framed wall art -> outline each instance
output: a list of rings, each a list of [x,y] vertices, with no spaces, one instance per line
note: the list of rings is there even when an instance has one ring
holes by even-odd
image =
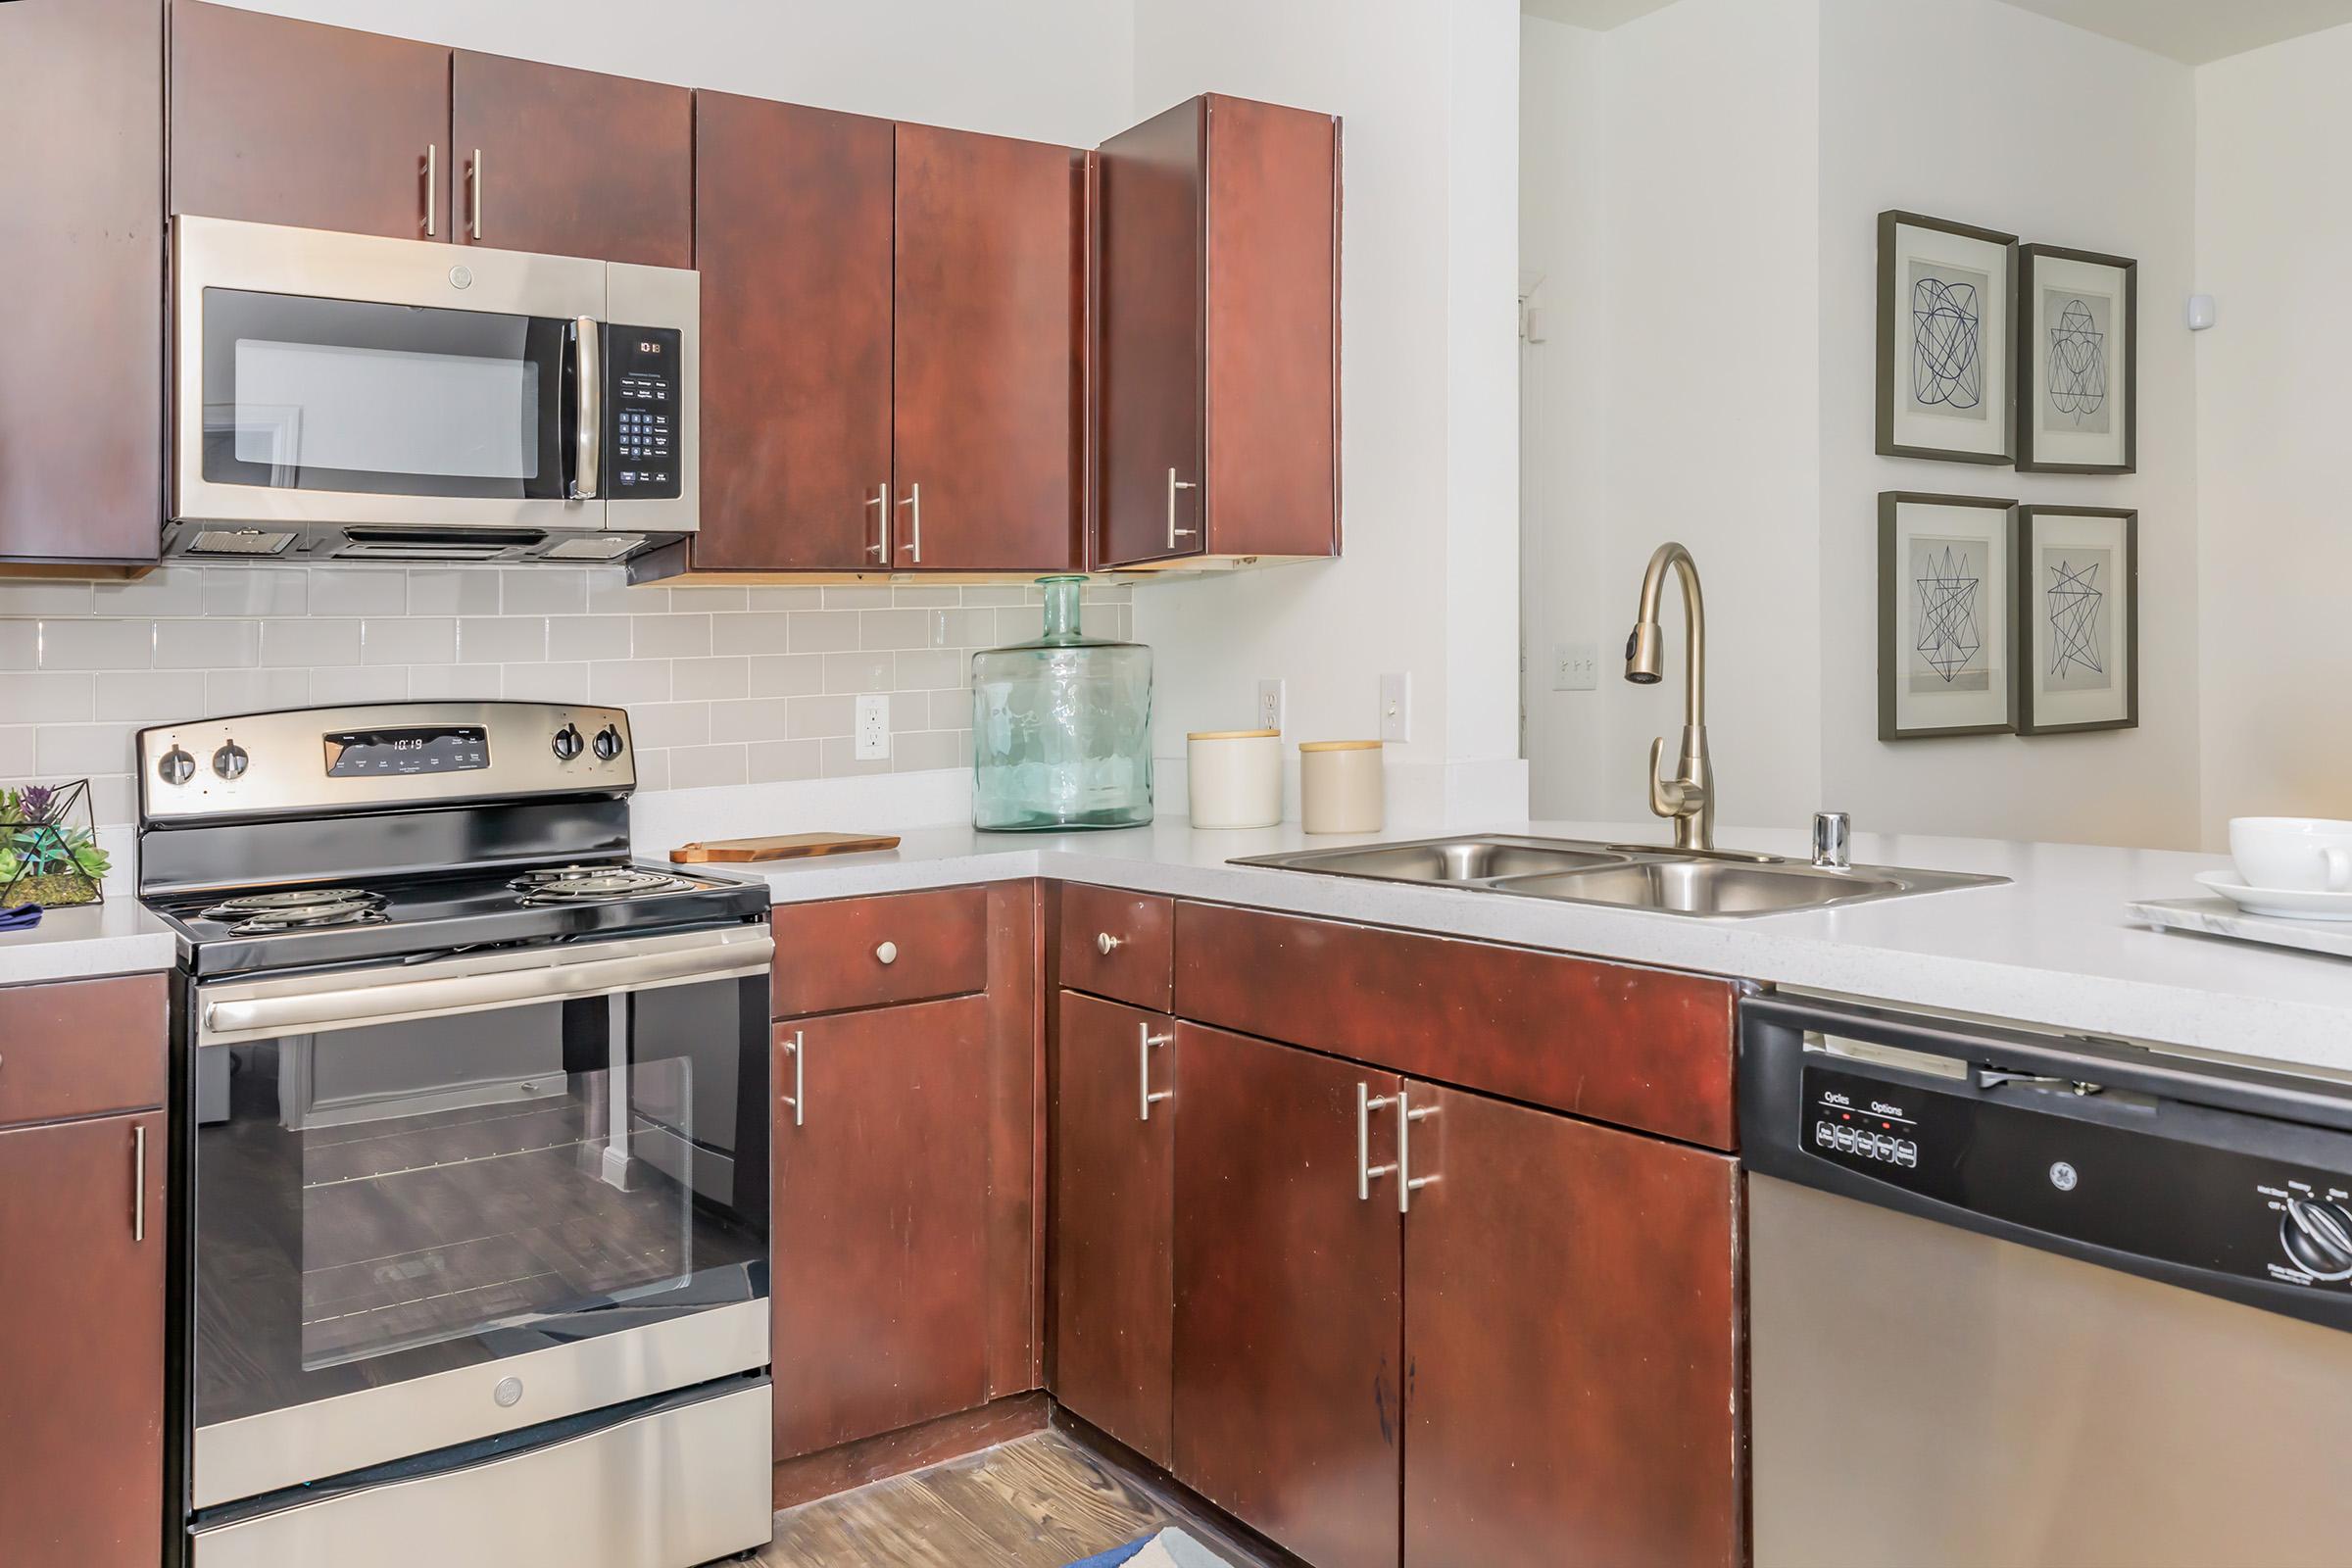
[[[2018,253],[2017,359],[2020,391],[2017,423],[2017,467],[2029,471],[2128,474],[2135,469],[2136,418],[2136,263],[2129,259],[2029,244]]]
[[[2012,306],[2017,250],[2016,236],[1898,211],[1879,215],[1877,452],[1881,455],[2004,465],[2013,457]]]
[[[2018,733],[2032,735],[2137,727],[2136,511],[2062,506],[2021,507],[2017,526],[2017,612]]]
[[[2017,728],[2010,608],[2016,506],[2011,500],[1887,491],[1879,497],[1880,582],[1879,736],[1885,741],[2013,732]]]

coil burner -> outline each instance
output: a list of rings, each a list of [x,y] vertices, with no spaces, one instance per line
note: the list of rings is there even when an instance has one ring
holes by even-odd
[[[330,888],[236,896],[202,910],[202,918],[233,922],[232,935],[249,935],[341,925],[380,923],[389,918],[383,911],[387,900],[380,894],[357,888]]]
[[[575,865],[531,871],[510,883],[527,905],[590,902],[627,897],[690,891],[699,885],[688,879],[625,865],[591,866]]]

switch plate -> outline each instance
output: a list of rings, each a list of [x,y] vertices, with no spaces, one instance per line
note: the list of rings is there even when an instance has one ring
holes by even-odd
[[[1410,673],[1391,673],[1380,676],[1380,739],[1385,742],[1405,743],[1410,742]]]
[[[1261,678],[1257,684],[1255,728],[1281,730],[1285,728],[1286,709],[1285,681],[1278,678]]]
[[[1597,646],[1591,643],[1556,644],[1554,652],[1554,666],[1552,686],[1555,691],[1595,690],[1597,685]]]
[[[889,695],[866,694],[857,697],[855,714],[855,758],[860,760],[889,759],[892,753],[889,723]]]

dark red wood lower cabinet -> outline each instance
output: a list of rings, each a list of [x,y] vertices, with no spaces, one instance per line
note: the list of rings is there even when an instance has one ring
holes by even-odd
[[[153,1111],[0,1131],[0,1563],[83,1568],[153,1568],[162,1550],[165,1309],[165,1117]]]
[[[1473,1095],[1410,1084],[1409,1104],[1437,1112],[1412,1124],[1411,1176],[1438,1179],[1415,1192],[1404,1227],[1405,1367],[1404,1564],[1411,1568],[1738,1563],[1741,1549],[1740,1381],[1736,1338],[1739,1180],[1734,1159]]]
[[[1065,1406],[1155,1463],[1168,1465],[1171,1449],[1171,1341],[1173,1330],[1174,1125],[1180,1110],[1178,1052],[1169,1018],[1067,991],[1060,994],[1052,1133],[1054,1219],[1051,1263],[1054,1309],[1054,1393]],[[1145,1094],[1172,1097],[1147,1102]]]
[[[1393,1174],[1372,1181],[1369,1199],[1358,1199],[1357,1096],[1394,1097],[1397,1078],[1292,1048],[1181,1023],[1182,1099],[1177,1123],[1173,1473],[1221,1506],[1308,1561],[1336,1568],[1396,1568],[1401,1438],[1401,1225]],[[1392,1106],[1370,1115],[1373,1164],[1393,1159],[1396,1120]]]
[[[779,1097],[773,1158],[775,1457],[780,1460],[979,1405],[988,1397],[988,1242],[991,1106],[987,997],[975,996],[778,1024],[773,1069]],[[799,1089],[800,1114],[780,1102]]]

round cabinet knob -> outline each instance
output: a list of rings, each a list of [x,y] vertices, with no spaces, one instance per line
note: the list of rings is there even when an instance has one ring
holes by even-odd
[[[2352,1280],[2352,1215],[2338,1202],[2289,1198],[2281,1224],[2281,1243],[2293,1263],[2322,1280]]]
[[[581,756],[586,744],[579,730],[574,725],[567,723],[564,728],[556,733],[552,742],[553,753],[559,760],[568,761]]]
[[[1099,953],[1107,956],[1123,945],[1123,940],[1106,932],[1097,934],[1096,944]]]
[[[157,773],[166,783],[176,786],[187,783],[196,770],[196,761],[193,756],[175,745],[160,759],[157,765]]]
[[[624,748],[622,738],[615,727],[608,725],[596,735],[593,744],[594,753],[600,760],[609,761],[618,757]]]
[[[876,948],[875,955],[878,961],[885,965],[893,964],[899,956],[895,942],[885,941]]]
[[[212,766],[217,775],[225,780],[238,779],[248,768],[250,760],[248,752],[231,740],[216,751],[212,759]]]

